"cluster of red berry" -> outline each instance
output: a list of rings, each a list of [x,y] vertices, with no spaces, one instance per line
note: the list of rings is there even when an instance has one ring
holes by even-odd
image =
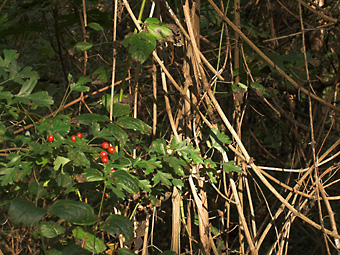
[[[107,151],[103,151],[100,152],[101,160],[103,163],[107,163],[108,161],[108,156],[107,152],[112,153],[111,154],[115,152],[115,148],[114,147],[109,145],[109,143],[105,142],[102,143],[102,148],[106,150],[107,150]]]
[[[71,140],[75,142],[76,141],[76,137],[78,137],[80,140],[82,137],[82,133],[77,133],[76,135],[72,135],[70,138]],[[54,135],[49,135],[47,139],[49,142],[53,142],[54,140]]]

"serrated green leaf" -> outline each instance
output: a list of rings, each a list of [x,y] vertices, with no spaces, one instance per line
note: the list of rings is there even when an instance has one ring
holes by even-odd
[[[84,42],[86,43],[79,42],[81,43],[77,43],[76,46],[77,50],[84,51],[86,51],[92,48],[93,46],[93,44],[92,43]]]
[[[51,221],[46,221],[48,222],[40,222],[39,226],[40,228],[40,232],[42,235],[43,236],[49,238],[54,238],[61,234],[62,234],[65,232],[65,228],[59,225],[55,222]]]
[[[49,213],[54,215],[60,218],[70,222],[74,224],[81,225],[92,225],[96,223],[96,216],[94,215],[93,208],[88,204],[82,202],[69,200],[57,200],[48,210]]]
[[[76,228],[72,230],[72,233],[75,238],[79,240],[81,240],[82,243],[85,243],[85,249],[89,251],[94,252],[94,254],[98,254],[106,250],[106,248],[105,243],[101,240],[95,237],[92,233],[88,232],[85,232],[83,228],[79,227],[76,227]]]
[[[158,139],[152,142],[151,152],[155,152],[161,155],[166,155],[167,153],[166,145],[166,141],[162,139]]]
[[[174,157],[175,156],[164,156],[163,159],[174,171],[174,173],[180,176],[184,177],[185,175],[184,171],[184,167],[187,165],[185,161],[183,159]]]
[[[132,58],[136,60],[141,62],[142,65],[156,47],[156,40],[154,36],[147,32],[139,32],[141,33],[134,34],[129,36],[124,39],[123,44],[124,47],[128,48],[128,52],[130,53]]]
[[[156,175],[152,178],[152,180],[154,183],[154,185],[158,184],[159,182],[163,183],[166,187],[170,188],[171,185],[172,187],[172,184],[170,180],[173,179],[172,175],[169,173],[165,173],[159,170],[158,170]]]
[[[13,220],[16,224],[31,225],[38,223],[41,219],[45,216],[46,212],[44,209],[36,207],[34,204],[22,198],[15,198],[11,203],[9,209],[9,215]]]
[[[122,234],[125,238],[127,242],[128,242],[133,239],[133,226],[132,222],[123,216],[114,214],[109,216],[101,227],[102,229],[110,234],[115,237],[117,237]]]
[[[87,86],[83,86],[82,84],[90,82],[93,82],[91,81],[93,80],[88,77],[80,77],[78,81],[75,83],[71,83],[70,86],[70,90],[73,91],[81,92],[85,92],[89,91],[89,87]]]
[[[222,164],[222,168],[224,172],[229,173],[231,172],[242,173],[242,168],[233,161],[229,161]]]
[[[18,170],[13,167],[14,168],[1,168],[0,170],[0,174],[1,186],[5,186],[9,184],[13,184],[15,179],[16,179],[17,173]]]
[[[11,50],[5,49],[4,51],[3,49],[4,57],[3,59],[0,55],[0,66],[3,67],[7,68],[11,62],[15,61],[19,56],[19,55],[16,50]]]
[[[162,168],[162,166],[161,161],[155,158],[151,158],[147,160],[141,160],[135,164],[140,168],[145,169],[145,174],[148,175],[154,172],[155,168]]]
[[[104,29],[97,23],[96,23],[92,22],[94,23],[89,23],[87,26],[97,31],[101,31]]]
[[[177,186],[184,187],[184,184],[182,180],[180,179],[173,179],[172,182],[174,186]]]
[[[221,153],[226,151],[228,149],[223,145],[226,144],[230,144],[231,142],[231,141],[228,136],[221,132],[215,128],[211,128],[209,136],[211,140],[211,146],[221,152]]]
[[[53,104],[54,104],[53,98],[47,95],[49,94],[45,91],[41,91],[34,93],[26,97],[28,99],[38,106],[48,107]]]
[[[152,187],[149,180],[145,179],[141,180],[139,180],[139,187],[143,190],[147,192],[151,192],[152,191],[151,188]]]

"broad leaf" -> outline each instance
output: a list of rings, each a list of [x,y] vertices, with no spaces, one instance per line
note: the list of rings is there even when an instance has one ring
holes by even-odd
[[[88,204],[81,202],[77,201],[65,200],[57,200],[48,210],[48,212],[60,218],[70,222],[74,224],[81,225],[93,225],[96,221],[96,217],[94,214],[92,207]]]
[[[40,232],[44,237],[51,238],[57,237],[59,235],[64,233],[65,232],[65,228],[59,225],[55,222],[51,221],[46,221],[48,222],[40,222],[39,227],[40,225]]]
[[[152,142],[151,152],[155,152],[161,155],[166,155],[167,151],[166,146],[166,141],[162,139],[158,139]]]
[[[135,253],[131,251],[124,247],[125,248],[119,248],[117,252],[118,252],[118,255],[135,255]]]
[[[97,31],[101,31],[104,29],[97,23],[89,23],[87,26]]]
[[[103,174],[99,170],[91,168],[86,168],[88,169],[85,169],[83,174],[86,179],[87,182],[91,182],[100,181],[104,180]]]
[[[86,51],[92,48],[93,46],[93,44],[91,43],[86,42],[84,43],[77,43],[76,46],[77,50],[84,51]]]
[[[148,31],[159,41],[160,41],[164,38],[168,37],[172,35],[172,31],[164,24],[165,25],[159,25],[160,21],[156,18],[147,18],[144,23],[144,24],[147,28]]]
[[[140,132],[145,134],[146,133],[151,129],[151,127],[147,125],[147,124],[140,120],[129,116],[125,116],[118,118],[115,122],[115,124],[120,126],[124,129],[130,129],[140,131]]]
[[[115,171],[111,176],[116,180],[114,182],[117,188],[123,189],[129,193],[137,193],[139,190],[139,186],[138,179],[137,179],[125,171],[121,170],[117,170],[119,171]]]
[[[41,219],[45,216],[46,212],[44,209],[36,207],[34,204],[22,198],[15,198],[11,203],[9,209],[9,215],[13,220],[16,224],[31,225],[38,223]]]
[[[129,36],[124,39],[123,44],[124,47],[128,48],[128,52],[131,54],[132,58],[136,60],[141,62],[143,64],[148,57],[153,51],[156,47],[156,40],[154,36],[149,33],[145,32],[139,32],[141,33],[134,34]]]
[[[79,227],[76,227],[72,232],[73,235],[76,239],[81,240],[82,243],[85,243],[85,249],[89,251],[94,252],[94,254],[98,254],[106,250],[106,247],[105,243],[101,240],[95,237],[92,233],[88,232],[85,232],[83,228]]]
[[[106,115],[102,115],[93,113],[92,114],[88,113],[84,114],[82,114],[77,117],[78,120],[80,124],[90,125],[94,122],[108,122],[109,120],[109,119]]]
[[[119,235],[123,235],[128,243],[130,241],[133,239],[133,226],[132,222],[123,216],[114,214],[109,216],[101,227],[102,229],[110,234],[115,237],[118,237]]]

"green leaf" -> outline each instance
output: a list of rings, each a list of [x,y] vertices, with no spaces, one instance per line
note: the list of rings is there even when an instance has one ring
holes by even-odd
[[[211,128],[210,131],[209,137],[210,137],[212,143],[211,146],[221,152],[221,153],[226,151],[228,149],[223,145],[226,144],[230,144],[231,142],[231,141],[228,136],[221,132],[215,128]]]
[[[124,247],[125,248],[119,248],[117,252],[118,252],[118,255],[135,255],[135,253],[131,251]]]
[[[249,85],[256,91],[256,92],[259,96],[263,96],[264,95],[269,96],[269,95],[263,85],[257,82],[254,82]]]
[[[166,187],[170,188],[171,185],[172,187],[172,184],[170,180],[173,179],[172,175],[169,173],[165,173],[159,170],[158,170],[156,175],[152,178],[152,180],[154,183],[154,185],[158,184],[159,182],[163,183]]]
[[[248,89],[248,87],[244,84],[240,82],[238,84],[234,83],[233,82],[232,89],[234,91],[239,90],[243,91],[247,91]]]
[[[174,186],[177,186],[184,187],[184,184],[182,180],[180,179],[173,179],[172,182]]]
[[[13,184],[15,179],[16,179],[17,173],[17,169],[13,168],[1,168],[0,170],[0,174],[1,186],[5,186],[9,184]]]
[[[45,216],[46,212],[44,209],[36,207],[34,204],[22,198],[15,198],[11,203],[9,209],[9,215],[13,220],[16,224],[31,225],[38,223],[41,219]]]
[[[48,222],[40,222],[39,227],[40,225],[40,232],[44,237],[51,238],[57,237],[59,235],[64,233],[65,232],[65,228],[59,225],[55,222],[51,221],[46,221]]]
[[[70,159],[64,157],[58,156],[57,157],[53,163],[54,167],[54,171],[55,169],[56,171],[60,169],[60,166],[62,171],[63,171],[63,167],[69,162],[70,162]]]
[[[109,128],[113,134],[113,135],[122,146],[124,146],[128,140],[128,136],[124,131],[123,129],[118,126],[114,123],[110,123],[108,126],[108,130]]]
[[[151,188],[152,187],[149,180],[145,179],[141,180],[139,180],[139,187],[143,190],[147,192],[151,192],[152,191]]]
[[[125,116],[129,115],[130,111],[130,107],[128,104],[124,104],[118,103],[118,98],[117,100],[116,94],[115,97],[113,99],[114,104],[113,105],[113,112],[112,114],[114,118],[120,117],[121,116]],[[109,113],[111,109],[111,95],[109,94],[107,94],[102,97],[102,101],[104,106]],[[118,94],[117,96],[119,96]]]
[[[97,23],[89,23],[87,26],[97,31],[101,31],[104,29]]]
[[[89,91],[89,87],[87,86],[82,86],[82,84],[90,82],[93,82],[91,81],[93,80],[88,77],[80,77],[78,81],[75,83],[71,83],[70,86],[70,90],[73,91],[81,92],[85,92]]]
[[[64,247],[62,251],[62,255],[89,255],[93,253],[86,250],[75,244],[71,244]]]
[[[103,174],[99,170],[91,168],[86,168],[88,169],[85,169],[83,174],[86,179],[87,182],[93,182],[100,181],[104,180]]]
[[[144,23],[144,24],[147,28],[148,31],[159,41],[166,37],[172,36],[172,32],[165,24],[163,25],[159,25],[160,21],[156,18],[147,18]]]
[[[177,255],[177,253],[172,251],[167,250],[167,251],[162,252],[161,255]]]
[[[166,145],[166,141],[162,139],[158,139],[152,142],[151,152],[155,152],[161,155],[166,155],[167,153]]]
[[[108,217],[105,222],[101,227],[102,229],[110,234],[115,237],[119,237],[117,236],[122,235],[125,237],[127,243],[133,239],[133,225],[131,221],[124,217],[125,216],[113,214]]]
[[[69,159],[72,160],[74,165],[77,166],[88,166],[90,165],[90,161],[89,161],[84,153],[84,152],[78,150],[78,148],[74,148],[76,149],[69,149],[68,153],[67,154]]]
[[[101,240],[95,237],[92,233],[88,232],[85,232],[83,228],[79,227],[76,227],[72,232],[73,235],[76,239],[81,240],[81,243],[85,243],[85,249],[89,251],[94,252],[94,254],[98,254],[106,250],[106,246],[104,242]]]
[[[92,125],[93,122],[109,122],[109,118],[105,115],[103,115],[92,113],[88,113],[86,114],[82,114],[77,117],[78,120],[80,124],[89,125],[89,126]]]
[[[129,116],[125,116],[118,118],[115,122],[115,124],[120,126],[124,129],[130,129],[139,131],[144,134],[148,132],[151,128],[151,127],[147,125],[147,124],[140,120]]]
[[[33,78],[26,80],[21,88],[21,89],[18,94],[14,95],[17,97],[26,97],[31,94],[31,93],[35,87],[37,83],[37,79]]]
[[[164,156],[163,159],[174,171],[175,173],[176,174],[183,177],[185,176],[184,169],[184,168],[187,164],[186,163],[183,159],[179,158],[177,158],[174,156]]]
[[[145,174],[148,175],[154,172],[155,168],[162,168],[162,166],[161,161],[155,158],[151,158],[147,160],[141,160],[135,164],[140,168],[145,169]]]
[[[35,93],[34,93],[26,97],[26,98],[30,100],[35,104],[38,106],[47,107],[48,107],[53,104],[54,104],[53,98],[47,95],[49,94],[45,91],[40,91]]]
[[[0,55],[0,66],[5,68],[9,67],[9,64],[17,59],[18,59],[19,55],[16,50],[11,50],[5,49],[4,51],[3,49],[4,57],[3,59]]]
[[[79,42],[81,43],[77,43],[76,46],[77,50],[84,51],[86,51],[92,48],[93,46],[93,44],[92,43],[84,42],[86,43]]]
[[[77,201],[65,200],[57,200],[48,210],[49,213],[61,218],[74,224],[81,225],[92,225],[96,223],[96,217],[94,214],[92,207],[88,204],[81,202]]]
[[[156,47],[156,40],[154,36],[149,33],[145,32],[139,32],[141,33],[134,34],[129,36],[124,39],[123,44],[124,47],[128,48],[128,52],[130,53],[132,58],[136,60],[141,62],[142,65],[145,61],[154,50]]]
[[[242,173],[242,168],[233,161],[229,161],[227,162],[226,162],[222,164],[223,168],[223,171],[227,173],[234,172],[238,173]]]
[[[98,80],[103,80],[104,83],[107,83],[109,79],[111,72],[110,74],[110,69],[104,66],[103,66],[99,68],[94,71],[93,74],[99,74],[99,76],[95,79]]]
[[[138,179],[137,179],[125,171],[121,170],[117,170],[119,171],[115,171],[111,176],[115,179],[115,182],[114,182],[117,188],[123,189],[129,193],[137,193],[139,190],[139,186]]]

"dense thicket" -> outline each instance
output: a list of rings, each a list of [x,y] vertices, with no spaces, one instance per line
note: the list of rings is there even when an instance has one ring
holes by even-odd
[[[121,0],[105,1],[30,1],[4,1],[0,7],[0,159],[1,211],[0,250],[5,254],[73,254],[78,249],[79,253],[140,254],[173,254],[338,254],[340,249],[339,222],[339,136],[340,132],[339,83],[340,74],[339,25],[340,1],[304,0],[274,1],[212,1]],[[117,151],[109,155],[109,163],[100,163],[101,143],[108,141]],[[67,217],[67,208],[79,208],[79,213]],[[83,137],[73,142],[68,137],[81,132]],[[54,135],[55,140],[49,142],[48,135]]]

